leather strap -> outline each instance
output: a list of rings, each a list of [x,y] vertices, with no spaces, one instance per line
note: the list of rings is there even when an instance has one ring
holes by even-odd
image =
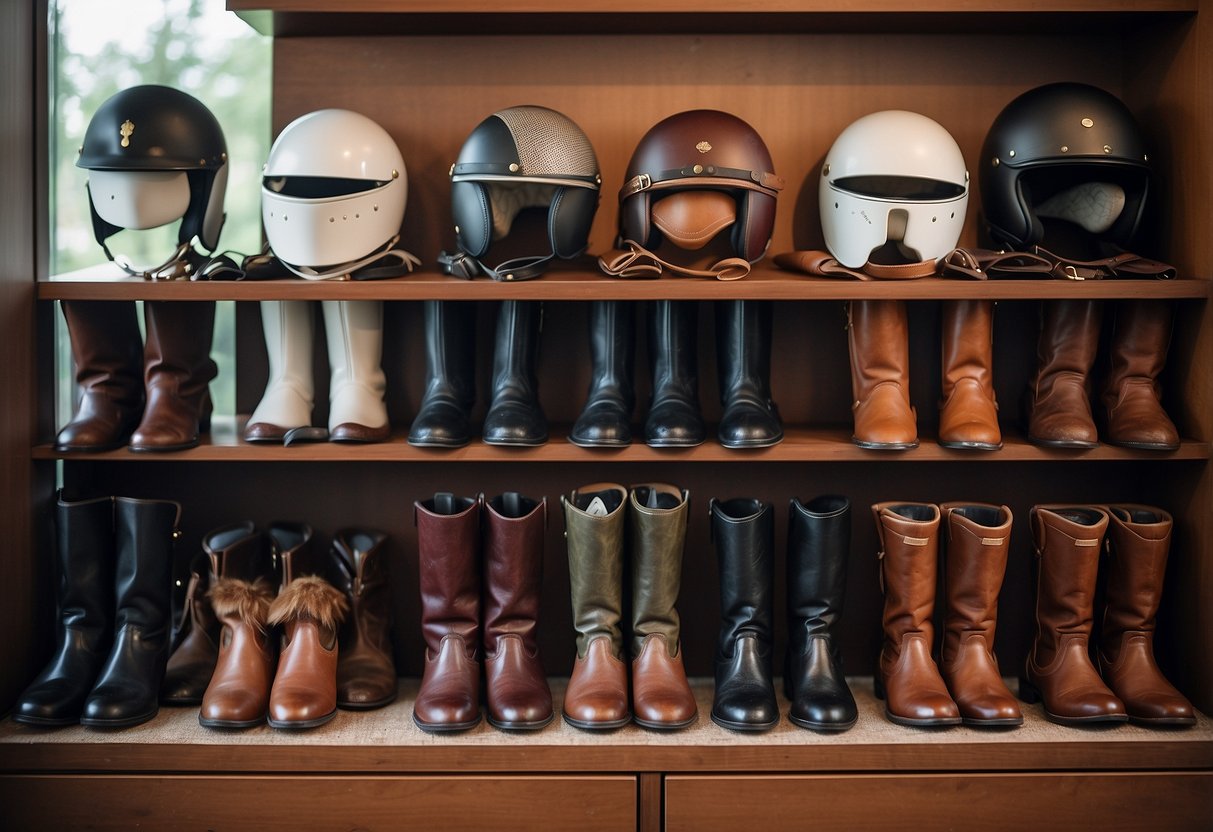
[[[677,169],[669,169],[655,174],[643,173],[631,177],[621,188],[619,195],[620,200],[647,189],[656,184],[687,179],[721,179],[753,184],[758,189],[763,190],[774,195],[784,187],[784,179],[772,172],[722,167],[710,165],[696,165]]]
[[[1139,279],[1143,278],[1166,279],[1175,279],[1177,272],[1174,266],[1127,252],[1119,251],[1109,257],[1087,261],[1078,261],[1059,256],[1039,246],[1033,246],[1033,253],[1045,259],[1051,264],[1053,276],[1060,279],[1078,280],[1097,279]]]
[[[998,279],[1048,278],[1052,276],[1052,262],[1034,253],[1024,252],[958,248],[946,255],[941,262],[940,272],[942,276],[977,280]]]
[[[495,281],[506,282],[518,282],[538,278],[547,270],[548,265],[554,258],[554,254],[516,258],[502,263],[495,267],[490,267],[480,260],[462,252],[451,253],[444,251],[439,254],[437,261],[443,273],[469,281],[482,273]]]
[[[309,275],[303,274],[298,270],[275,256],[267,247],[261,253],[245,257],[239,267],[233,266],[239,276],[222,276],[210,279],[232,279],[267,280],[290,279],[297,276],[313,280],[351,280],[355,281],[389,279],[403,276],[412,272],[414,267],[420,265],[420,260],[410,253],[401,249],[393,248],[378,254],[372,259],[360,261],[325,272],[326,277],[319,277],[313,272]]]
[[[394,248],[400,237],[396,234],[375,252],[365,257],[318,272],[310,267],[297,266],[285,261],[281,261],[283,266],[299,277],[309,280],[369,280],[403,276],[422,263],[416,256],[402,249]],[[398,264],[393,267],[375,265],[388,256],[398,259]]]
[[[732,257],[719,260],[707,269],[694,269],[674,264],[664,260],[634,241],[624,239],[620,244],[628,250],[615,249],[598,258],[598,265],[607,276],[629,279],[658,279],[667,271],[674,277],[707,278],[728,281],[744,278],[751,272],[751,264],[742,258]]]
[[[861,270],[852,269],[843,265],[827,252],[815,250],[782,253],[774,257],[774,262],[782,268],[821,277],[863,280],[894,280],[915,279],[936,275],[936,261],[930,260],[896,265],[865,263]]]

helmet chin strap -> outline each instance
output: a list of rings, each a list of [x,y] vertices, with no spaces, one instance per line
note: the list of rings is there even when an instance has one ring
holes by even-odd
[[[619,242],[620,248],[599,257],[598,262],[603,272],[611,277],[652,279],[661,277],[666,270],[674,277],[713,278],[724,281],[738,280],[745,277],[751,272],[751,263],[739,257],[722,258],[707,269],[692,269],[668,262],[635,241],[626,239]]]
[[[349,279],[351,274],[387,256],[397,257],[406,271],[410,272],[421,264],[421,260],[409,252],[395,248],[400,236],[396,234],[382,246],[365,257],[321,271],[317,271],[307,266],[297,266],[278,258],[283,266],[299,277],[309,280]]]
[[[108,259],[129,275],[154,280],[172,280],[186,278],[192,274],[194,267],[189,256],[193,251],[191,244],[187,241],[179,244],[170,257],[159,265],[144,269],[133,267],[122,255],[114,256],[105,241],[100,244]]]

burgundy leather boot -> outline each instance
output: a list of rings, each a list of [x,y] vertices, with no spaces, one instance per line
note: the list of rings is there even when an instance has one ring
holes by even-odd
[[[412,715],[418,727],[430,733],[473,729],[480,721],[480,609],[481,605],[480,552],[483,497],[458,497],[449,493],[437,493],[432,499],[414,503],[419,553],[419,586],[421,598],[421,629],[426,648],[422,680]]]
[[[217,374],[217,366],[210,357],[215,313],[215,302],[173,301],[145,302],[146,341],[144,351],[144,374],[147,402],[141,422],[130,438],[131,451],[172,451],[194,447],[200,442],[200,433],[209,430],[211,407],[209,384]]]
[[[332,550],[333,568],[332,582],[345,595],[350,611],[342,626],[339,638],[340,647],[337,672],[338,707],[351,710],[367,710],[383,707],[396,699],[398,686],[391,641],[392,603],[385,533],[368,529],[343,529],[334,534]]]
[[[546,498],[535,500],[514,492],[507,492],[491,499],[485,504],[484,587],[483,639],[485,662],[487,718],[494,727],[510,730],[541,729],[553,719],[552,697],[540,659],[537,638],[537,623],[542,582],[543,539],[546,522]]]
[[[91,301],[63,301],[61,305],[67,325],[75,368],[75,379],[82,393],[72,420],[58,432],[56,451],[107,450],[125,445],[143,413],[144,389],[142,374],[143,344],[140,335],[133,302]]]

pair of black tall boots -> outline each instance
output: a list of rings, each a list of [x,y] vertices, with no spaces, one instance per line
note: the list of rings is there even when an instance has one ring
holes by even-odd
[[[857,720],[857,708],[842,671],[836,631],[843,607],[847,561],[850,545],[850,503],[845,497],[829,495],[805,503],[792,499],[789,512],[787,601],[789,640],[784,671],[785,693],[791,703],[790,720],[800,727],[824,731],[848,730]],[[771,503],[745,498],[711,502],[711,532],[719,558],[722,622],[715,662],[715,696],[711,715],[714,722],[733,731],[761,731],[775,726],[780,718],[772,679],[773,649],[773,609],[774,511]]]
[[[716,303],[716,342],[720,395],[724,410],[718,431],[719,443],[731,448],[766,447],[782,441],[783,429],[770,393],[772,303],[765,301],[723,301]],[[653,395],[644,430],[646,444],[656,447],[682,447],[700,445],[707,437],[698,399],[697,340],[698,303],[694,301],[656,301],[649,317],[649,347],[652,365]],[[627,446],[632,440],[630,419],[634,404],[634,301],[598,301],[591,304],[590,333],[592,372],[587,401],[570,434],[570,442],[585,447]]]
[[[56,507],[57,645],[51,660],[18,699],[11,714],[14,721],[35,726],[50,727],[80,723],[88,726],[118,728],[133,726],[154,718],[158,711],[158,696],[169,653],[171,563],[180,507],[176,502],[114,497],[69,502],[60,494]]]

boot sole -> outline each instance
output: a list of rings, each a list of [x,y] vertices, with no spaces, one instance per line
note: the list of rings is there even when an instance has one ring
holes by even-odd
[[[249,720],[231,720],[209,719],[205,718],[200,715],[198,720],[200,725],[204,728],[225,730],[242,729],[247,729],[266,724],[266,719],[264,715],[258,718]]]
[[[458,442],[419,441],[408,439],[406,443],[414,447],[433,448],[459,448],[470,444],[470,439]]]
[[[767,723],[741,723],[719,718],[716,714],[712,714],[711,719],[714,723],[726,729],[741,732],[749,732],[753,733],[766,731],[775,727],[781,721],[777,718]]]
[[[546,436],[541,439],[521,441],[522,440],[491,440],[486,438],[482,439],[483,444],[501,447],[536,447],[544,445],[549,441]]]
[[[460,723],[429,723],[419,720],[414,713],[413,720],[414,724],[422,731],[430,734],[451,733],[469,730],[478,726],[482,719],[482,715],[477,715],[475,719]]]
[[[1042,708],[1045,718],[1049,721],[1063,726],[1118,725],[1128,722],[1129,718],[1126,714],[1101,715],[1082,717],[1067,717],[1054,714]]]
[[[980,728],[984,727],[997,728],[1020,727],[1024,722],[1023,717],[1015,718],[1007,718],[985,719],[961,717],[962,725]]]
[[[682,448],[697,447],[703,444],[706,440],[702,439],[697,441],[685,442],[662,441],[658,442],[652,441],[645,441],[647,446],[657,448]]]
[[[276,729],[294,730],[297,729],[309,729],[325,724],[330,721],[336,716],[337,712],[336,707],[334,710],[325,715],[314,719],[298,721],[290,720],[276,720],[268,716],[266,721],[269,726]]]
[[[920,445],[917,440],[911,443],[876,443],[863,441],[853,438],[852,443],[861,448],[873,450],[907,450],[916,448]]]
[[[542,729],[549,725],[554,719],[554,714],[549,714],[546,718],[540,721],[532,722],[515,722],[499,721],[487,716],[486,719],[489,725],[499,730],[508,731],[533,731]]]
[[[689,719],[677,723],[671,722],[644,720],[637,717],[633,717],[633,722],[640,727],[651,730],[660,731],[670,731],[683,729],[695,723],[698,719],[698,712]]]
[[[623,727],[631,723],[633,719],[631,715],[625,717],[617,720],[607,721],[591,721],[579,720],[562,713],[562,717],[565,722],[571,726],[582,730],[597,731],[615,730]]]
[[[50,728],[57,727],[62,727],[80,724],[81,721],[79,716],[56,718],[41,717],[15,714],[11,716],[12,721],[30,726]]]
[[[928,728],[939,727],[950,727],[962,725],[962,717],[944,717],[925,719],[917,719],[895,715],[886,708],[885,713],[887,719],[896,724],[908,727],[924,727]]]
[[[156,445],[152,446],[144,445],[129,445],[129,450],[134,453],[147,453],[170,452],[192,449],[196,447],[200,444],[200,440],[192,440],[194,441],[172,445]]]
[[[158,713],[158,709],[137,716],[114,720],[109,720],[83,717],[78,721],[83,726],[95,728],[126,728],[136,726],[149,721],[156,717]]]
[[[1195,717],[1163,717],[1159,718],[1139,717],[1130,715],[1128,721],[1132,724],[1147,727],[1176,728],[1190,727],[1195,725],[1197,721]]]
[[[378,709],[387,706],[396,700],[398,694],[393,694],[386,698],[372,702],[351,702],[338,700],[337,707],[342,710],[355,711],[366,711]]]
[[[858,717],[845,723],[824,723],[801,719],[794,717],[789,714],[789,721],[801,728],[822,732],[840,732],[848,730],[854,727],[858,721]]]
[[[1099,442],[1089,442],[1077,440],[1048,440],[1033,437],[1029,435],[1027,438],[1030,443],[1039,446],[1052,448],[1075,449],[1080,449],[1089,450],[1099,447]]]
[[[1150,443],[1128,442],[1113,442],[1109,441],[1108,444],[1121,447],[1139,450],[1164,451],[1174,451],[1179,450],[1180,444],[1164,444]]]
[[[997,451],[1002,449],[1003,443],[996,444],[958,441],[948,441],[938,440],[937,444],[942,447],[950,449],[963,450]]]
[[[632,439],[611,441],[596,441],[592,442],[575,440],[571,435],[568,438],[569,443],[581,448],[617,448],[630,446],[632,443]]]
[[[776,446],[783,441],[784,437],[782,434],[778,437],[773,439],[741,443],[734,442],[728,443],[718,440],[720,445],[725,448],[734,449],[763,448]]]

